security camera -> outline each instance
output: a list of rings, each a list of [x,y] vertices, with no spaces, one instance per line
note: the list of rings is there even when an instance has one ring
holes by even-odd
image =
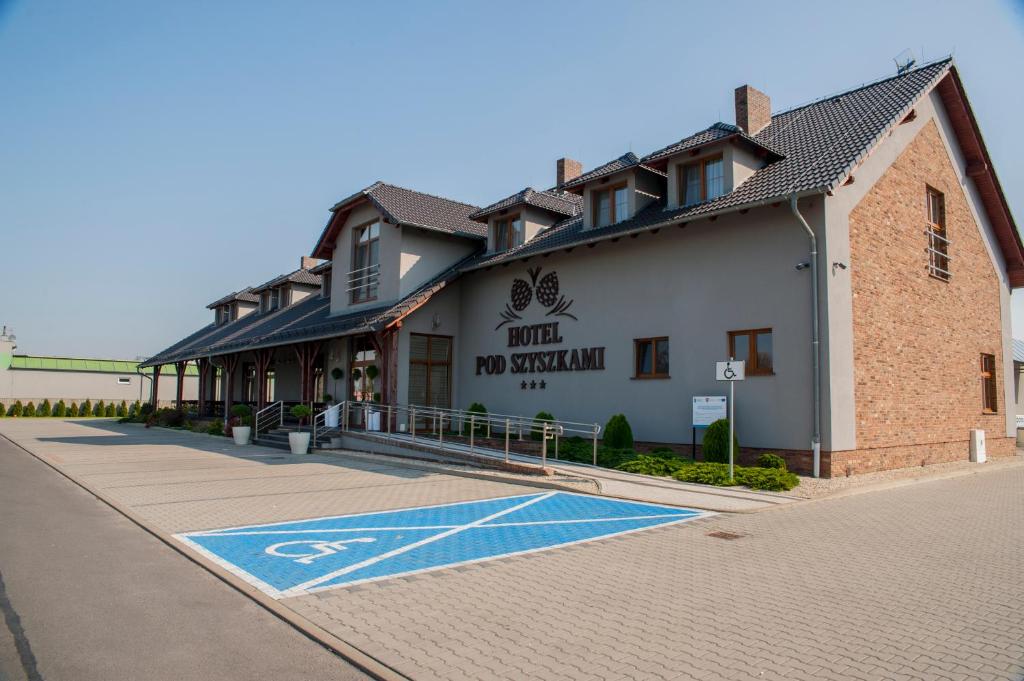
[[[797,271],[801,271],[810,267],[810,263],[806,262],[801,262],[796,265],[795,268]]]

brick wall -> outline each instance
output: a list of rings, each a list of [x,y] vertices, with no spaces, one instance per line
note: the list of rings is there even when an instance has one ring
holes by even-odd
[[[968,458],[969,429],[982,428],[987,432],[989,456],[1009,455],[1015,452],[1012,439],[1005,437],[1005,409],[1013,406],[1003,404],[1002,342],[999,281],[979,228],[974,220],[934,121],[930,121],[851,213],[850,226],[857,451],[831,453],[831,475],[842,475]],[[926,185],[944,193],[952,277],[948,283],[929,276],[925,208]],[[999,414],[982,414],[980,353],[996,355]]]

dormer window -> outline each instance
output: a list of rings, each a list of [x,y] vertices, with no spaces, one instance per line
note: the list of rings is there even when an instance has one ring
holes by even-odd
[[[683,198],[682,205],[689,206],[712,200],[721,196],[725,193],[724,182],[724,168],[722,156],[719,155],[681,166],[679,175],[680,181],[680,194]]]
[[[513,215],[496,220],[495,225],[495,251],[500,252],[509,250],[525,244],[525,231],[523,221],[521,215]]]
[[[273,288],[270,293],[269,306],[269,310],[275,310],[280,307],[281,299],[280,293],[281,293],[279,288]]]
[[[592,199],[593,223],[594,227],[604,227],[628,219],[629,215],[628,189],[625,184],[594,190],[591,194]]]
[[[326,298],[330,297],[331,293],[331,272],[328,270],[321,275],[321,297]]]

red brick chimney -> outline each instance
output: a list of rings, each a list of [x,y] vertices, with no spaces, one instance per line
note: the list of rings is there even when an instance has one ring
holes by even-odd
[[[755,135],[771,123],[771,108],[770,99],[767,95],[748,85],[744,85],[735,90],[735,105],[736,125],[749,135]]]
[[[573,159],[567,158],[559,158],[556,163],[556,181],[558,188],[566,183],[580,176],[582,172],[582,167],[581,163]]]
[[[302,256],[300,260],[300,268],[304,270],[308,270],[320,263],[319,259],[307,256]]]

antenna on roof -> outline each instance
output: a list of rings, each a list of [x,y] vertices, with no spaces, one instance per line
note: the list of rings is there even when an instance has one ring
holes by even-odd
[[[897,75],[901,75],[913,68],[916,63],[916,60],[911,50],[908,48],[902,51],[897,55],[893,59],[897,67]]]

